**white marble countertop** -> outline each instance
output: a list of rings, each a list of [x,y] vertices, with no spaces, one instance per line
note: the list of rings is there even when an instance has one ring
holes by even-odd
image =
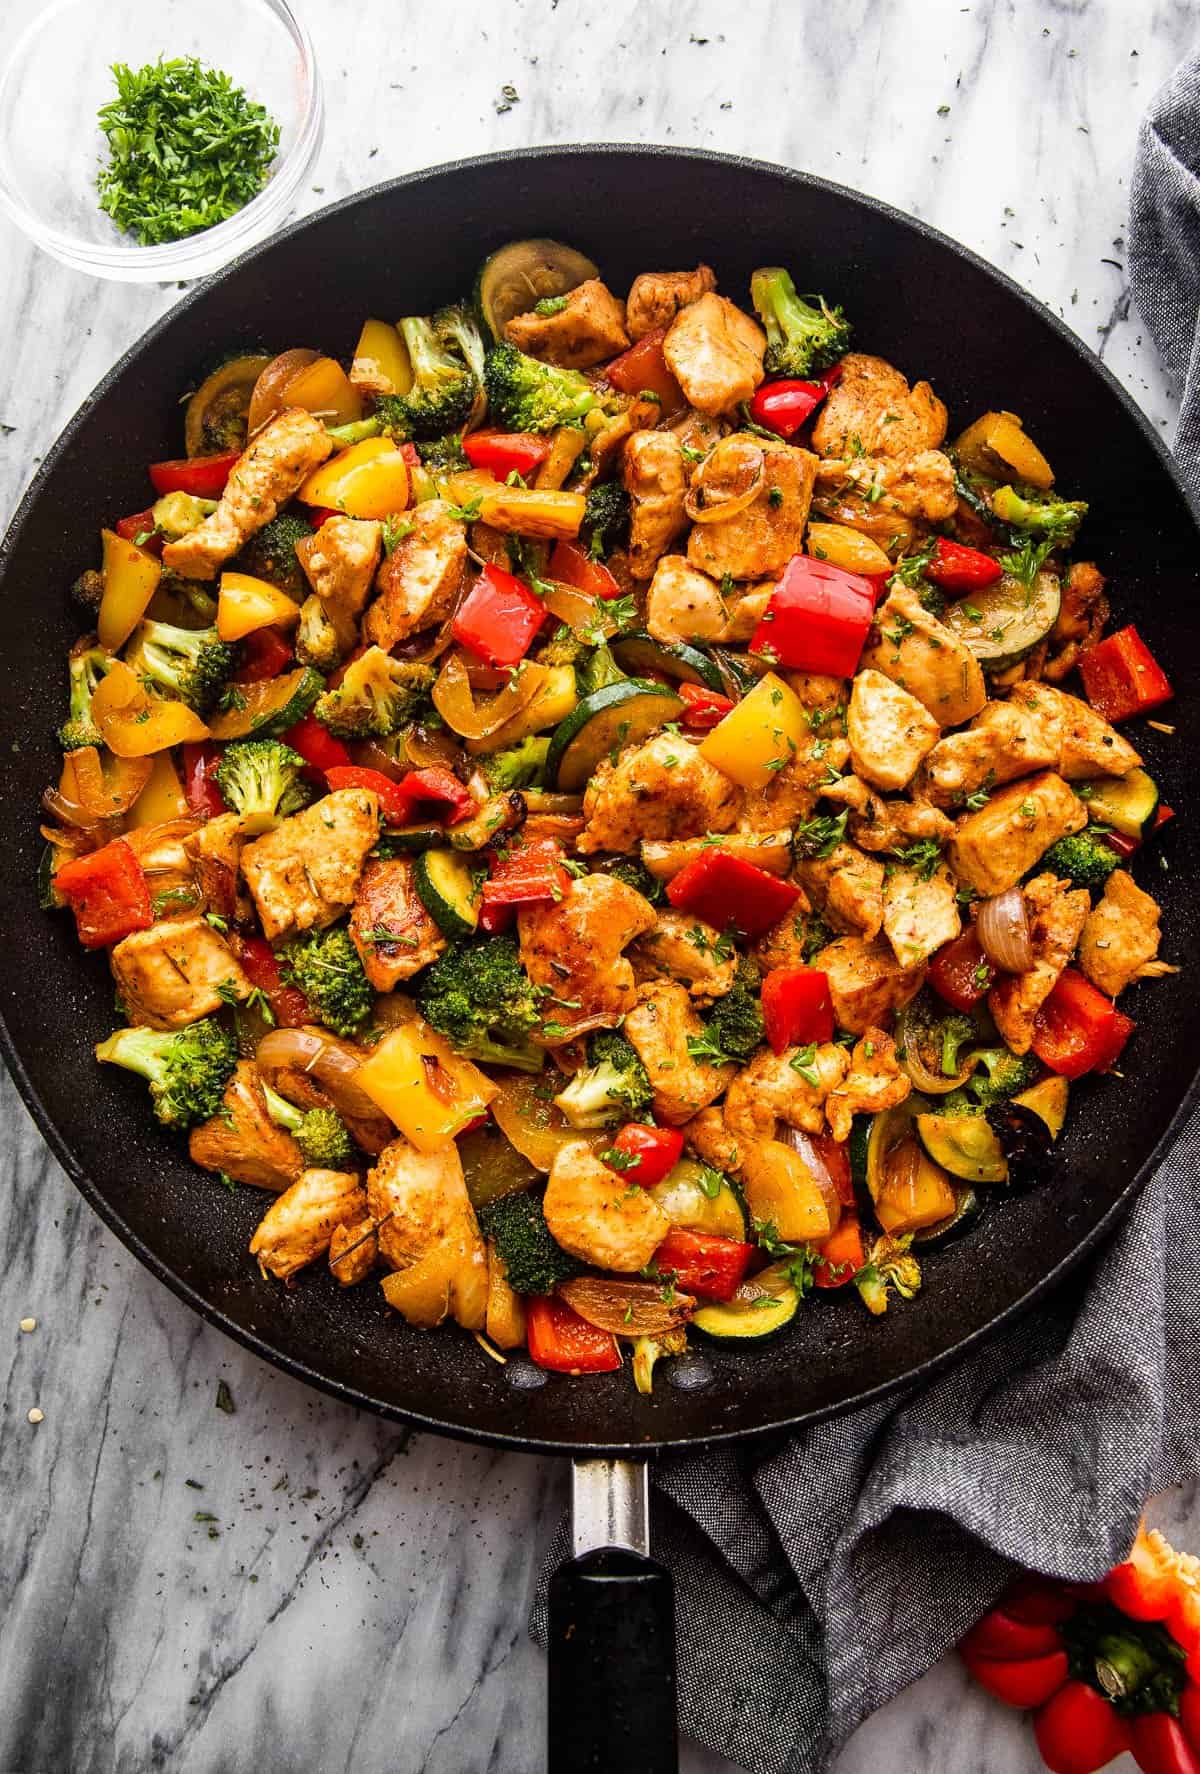
[[[0,1199],[0,1497],[0,1768],[21,1774],[306,1771],[532,1774],[540,1764],[543,1668],[525,1625],[538,1559],[566,1497],[563,1465],[415,1436],[308,1392],[202,1325],[101,1229],[48,1154],[6,1079],[0,1079],[0,1145],[10,1183]],[[734,11],[711,0],[614,0],[597,9],[573,1],[301,0],[326,75],[329,125],[306,208],[422,165],[498,147],[595,139],[690,143],[783,161],[873,193],[963,239],[1060,311],[1165,428],[1173,401],[1129,305],[1124,265],[1126,194],[1139,113],[1195,36],[1186,4],[1065,6],[1045,0],[864,0],[836,9],[803,0],[754,0]],[[0,380],[0,518],[4,521],[62,423],[117,356],[178,297],[175,287],[99,285],[44,258],[0,222],[0,303],[6,343]],[[993,1705],[947,1663],[866,1724],[839,1761],[837,1774],[884,1774],[898,1768],[1021,1774],[1040,1765],[1024,1723]],[[1200,1502],[1184,1492],[1162,1506],[1184,1545],[1200,1550]],[[28,14],[27,0],[0,0],[0,44]],[[685,1748],[686,1774],[717,1774],[731,1765]],[[223,1380],[236,1410],[216,1408]]]

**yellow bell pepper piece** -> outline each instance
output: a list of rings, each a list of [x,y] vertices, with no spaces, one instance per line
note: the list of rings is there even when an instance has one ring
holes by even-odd
[[[362,416],[362,402],[358,391],[338,362],[331,357],[321,357],[297,372],[286,384],[285,396],[287,405],[301,407],[319,417],[328,425],[339,425],[357,422]]]
[[[806,553],[845,571],[865,575],[890,574],[893,569],[889,556],[869,537],[847,525],[815,522],[809,525],[805,547]]]
[[[571,539],[577,536],[584,516],[585,499],[583,494],[550,489],[502,487],[483,495],[479,514],[482,521],[504,533],[514,532],[530,538]]]
[[[809,731],[805,710],[798,697],[780,677],[769,672],[708,735],[699,748],[706,760],[746,790],[758,790],[766,787],[782,764],[786,764],[807,738]]]
[[[418,1150],[431,1153],[442,1148],[483,1112],[499,1089],[473,1063],[456,1054],[446,1041],[418,1018],[392,1030],[380,1040],[354,1075],[356,1082]]]
[[[268,626],[290,626],[299,621],[300,609],[294,601],[270,582],[243,573],[226,571],[221,577],[216,622],[217,633],[223,641],[234,642],[259,629]]]
[[[149,776],[134,805],[129,822],[131,828],[136,829],[162,824],[188,816],[189,810],[186,795],[169,751],[162,751],[154,755]]]
[[[955,446],[961,462],[967,467],[989,475],[1014,476],[1042,490],[1050,489],[1054,480],[1053,470],[1043,454],[1027,435],[1018,416],[1007,411],[991,411],[974,422],[960,435]]]
[[[376,319],[368,319],[364,324],[355,350],[349,379],[356,389],[379,395],[407,394],[411,386],[412,372],[408,353],[398,329],[390,323]]]
[[[756,1222],[773,1222],[779,1237],[789,1242],[820,1240],[831,1232],[830,1214],[819,1185],[798,1153],[780,1141],[766,1140],[748,1149],[742,1179],[746,1201]]]
[[[312,473],[302,485],[297,496],[304,503],[333,509],[355,518],[380,520],[405,508],[409,500],[410,482],[408,466],[402,453],[388,437],[367,438],[340,452]]]
[[[472,755],[497,752],[515,744],[527,736],[558,726],[576,707],[579,699],[574,666],[567,665],[548,668],[545,679],[529,702],[486,739],[467,740],[466,749]]]
[[[161,564],[155,557],[105,528],[101,533],[103,550],[102,569],[104,588],[97,623],[97,633],[101,646],[114,652],[126,641],[144,615],[161,577]]]
[[[147,691],[136,673],[122,661],[116,661],[100,682],[92,697],[92,714],[109,749],[119,758],[146,757],[180,743],[197,742],[209,737],[209,728],[184,702],[162,697]]]

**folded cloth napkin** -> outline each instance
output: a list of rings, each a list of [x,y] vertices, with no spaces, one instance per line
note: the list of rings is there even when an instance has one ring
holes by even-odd
[[[1200,1471],[1200,1281],[1196,1221],[1200,1152],[1198,1112],[1104,1253],[1050,1299],[933,1381],[770,1446],[663,1459],[654,1469],[653,1551],[675,1573],[682,1731],[754,1774],[819,1774],[862,1720],[924,1672],[994,1600],[1017,1567],[1083,1580],[1097,1577],[1128,1550],[1146,1496]],[[1195,341],[1200,277],[1200,56],[1183,67],[1159,96],[1143,129],[1134,199],[1132,288],[1168,366],[1187,386],[1177,448],[1200,493],[1200,345]],[[569,1550],[565,1526],[546,1565],[531,1627],[544,1645],[546,1583]]]

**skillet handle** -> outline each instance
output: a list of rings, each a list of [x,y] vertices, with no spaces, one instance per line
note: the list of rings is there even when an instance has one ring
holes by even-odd
[[[648,1469],[643,1461],[588,1460],[576,1462],[573,1471],[573,1538],[575,1554],[552,1577],[549,1594],[548,1774],[677,1774],[674,1597],[671,1573],[648,1557]]]

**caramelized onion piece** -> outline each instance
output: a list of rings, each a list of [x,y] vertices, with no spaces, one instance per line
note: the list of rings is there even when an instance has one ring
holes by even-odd
[[[983,901],[976,912],[976,928],[982,948],[989,961],[1000,971],[1013,974],[1026,972],[1034,963],[1025,898],[1019,886],[1014,886],[1003,893]]]
[[[378,1107],[356,1081],[357,1070],[367,1056],[364,1051],[326,1031],[310,1026],[273,1029],[258,1045],[255,1059],[264,1078],[277,1089],[276,1079],[288,1072],[301,1072],[313,1079],[343,1118],[383,1125]]]
[[[500,1087],[490,1106],[492,1115],[513,1147],[538,1171],[548,1174],[562,1146],[583,1140],[597,1148],[611,1143],[611,1129],[588,1135],[572,1128],[542,1092],[547,1088],[537,1074],[496,1072],[493,1077]]]
[[[283,352],[270,361],[255,382],[248,409],[248,435],[251,436],[285,407],[287,386],[300,371],[316,361],[321,354],[316,349],[296,348]]]
[[[695,1308],[696,1300],[687,1294],[666,1290],[659,1284],[621,1279],[604,1279],[596,1277],[581,1277],[558,1284],[557,1293],[581,1317],[598,1328],[630,1339],[666,1332],[686,1323]],[[664,1292],[672,1294],[668,1303]]]
[[[432,699],[438,712],[454,732],[467,739],[483,739],[491,736],[530,702],[546,678],[546,668],[528,661],[524,662],[510,684],[482,704],[476,702],[470,683],[467,665],[460,652],[447,654],[432,692]]]
[[[743,434],[735,434],[721,440],[706,456],[695,472],[685,502],[686,513],[693,522],[701,524],[726,521],[744,510],[758,496],[765,474],[765,458],[761,443]]]

